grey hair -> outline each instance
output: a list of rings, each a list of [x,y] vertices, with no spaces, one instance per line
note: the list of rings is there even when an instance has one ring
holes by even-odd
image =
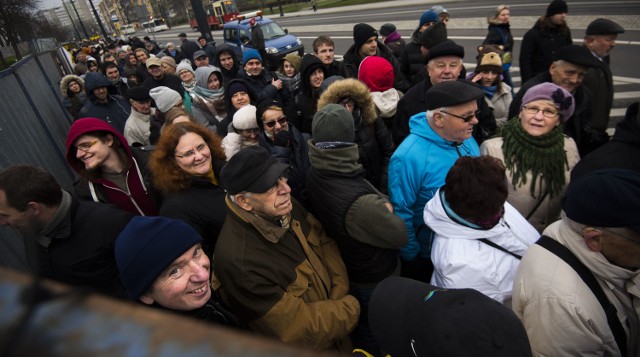
[[[233,195],[229,195],[231,201],[235,204],[237,204],[236,200],[236,196],[241,195],[242,195],[246,197],[251,197],[252,195],[252,193],[245,191],[243,191]]]
[[[427,110],[426,115],[426,117],[428,121],[432,121],[433,119],[433,117],[436,111],[447,111],[447,107],[441,107],[431,110]]]

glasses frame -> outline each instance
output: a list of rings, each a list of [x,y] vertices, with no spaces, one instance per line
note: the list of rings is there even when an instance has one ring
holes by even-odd
[[[552,119],[560,115],[560,111],[556,111],[555,114],[547,115],[548,112],[549,114],[549,110],[545,109],[530,107],[526,106],[528,105],[523,105],[522,107],[524,111],[528,114],[532,115],[536,115],[539,113],[538,112],[542,111],[544,117]],[[532,112],[533,109],[538,109],[534,112],[536,113]]]
[[[86,153],[92,147],[101,140],[97,139],[93,140],[93,141],[81,144],[76,146],[76,150],[79,150]]]
[[[287,118],[286,116],[282,116],[272,121],[266,122],[266,121],[262,123],[266,126],[266,127],[271,128],[275,127],[276,123],[276,122],[282,126],[284,126],[287,122]]]
[[[196,153],[200,153],[202,151],[207,147],[207,143],[205,142],[201,144],[200,144],[194,149],[192,149],[181,155],[177,154],[172,155],[178,158],[185,159],[189,159],[196,155]]]
[[[438,111],[446,115],[448,115],[461,119],[465,122],[470,122],[474,117],[477,118],[481,111],[480,110],[476,110],[473,114],[466,116],[462,116],[451,113],[441,110]]]

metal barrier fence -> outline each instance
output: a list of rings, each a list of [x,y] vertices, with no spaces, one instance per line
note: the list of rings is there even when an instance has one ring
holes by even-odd
[[[62,187],[70,189],[74,180],[74,175],[64,158],[64,142],[72,119],[62,104],[61,95],[59,91],[59,81],[70,69],[63,50],[58,49],[29,56],[0,73],[0,164],[0,170],[16,164],[30,164],[42,167],[50,171]]]

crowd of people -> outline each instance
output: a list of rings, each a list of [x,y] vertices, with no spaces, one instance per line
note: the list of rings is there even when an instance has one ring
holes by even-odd
[[[0,172],[0,223],[17,229],[38,256],[36,270],[44,276],[123,299],[310,348],[366,356],[480,355],[485,356],[573,355],[640,356],[640,118],[637,102],[629,108],[611,141],[606,132],[613,95],[609,54],[623,28],[609,19],[596,19],[588,25],[582,45],[574,44],[566,21],[568,6],[564,0],[553,0],[521,42],[519,62],[522,84],[516,94],[510,72],[515,44],[509,28],[510,7],[502,4],[488,20],[488,35],[477,48],[475,68],[464,68],[465,49],[446,37],[451,14],[440,5],[421,13],[411,36],[405,41],[392,23],[377,29],[363,22],[353,26],[353,42],[341,61],[334,59],[334,42],[324,34],[313,40],[313,53],[284,55],[276,69],[267,68],[264,52],[247,47],[240,59],[228,45],[215,46],[179,35],[180,45],[137,39],[77,51],[73,73],[61,78],[60,91],[73,122],[65,139],[67,163],[79,177],[71,192],[62,189],[47,170],[27,165],[12,166]]]

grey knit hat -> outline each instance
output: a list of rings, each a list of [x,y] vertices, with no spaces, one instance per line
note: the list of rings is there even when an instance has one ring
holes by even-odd
[[[355,134],[354,121],[350,112],[339,104],[328,104],[318,111],[314,116],[312,123],[312,136],[315,143],[332,142],[353,143],[355,139]]]
[[[160,86],[150,90],[149,95],[154,99],[157,108],[160,112],[165,113],[170,109],[180,102],[182,99],[179,93],[174,90],[164,86]]]

